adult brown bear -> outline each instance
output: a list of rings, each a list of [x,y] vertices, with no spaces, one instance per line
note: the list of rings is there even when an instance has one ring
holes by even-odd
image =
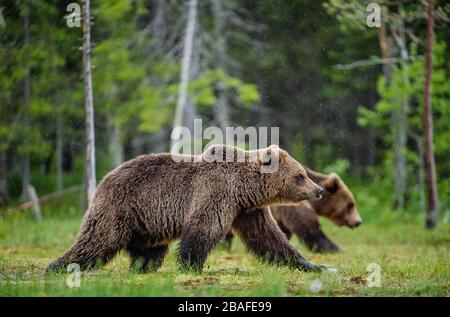
[[[260,258],[304,270],[319,270],[324,267],[312,264],[291,246],[266,207],[275,204],[297,204],[306,199],[320,196],[323,189],[311,180],[302,166],[285,151],[275,146],[255,151],[245,151],[223,145],[214,145],[198,156],[163,154],[142,155],[123,164],[105,176],[97,188],[93,201],[86,214],[79,234],[74,244],[65,254],[50,265],[48,271],[62,270],[70,263],[78,263],[84,269],[107,263],[121,250],[126,250],[131,258],[131,265],[142,272],[159,269],[167,252],[169,243],[180,237],[179,262],[182,269],[201,269],[210,251],[231,229],[240,236],[251,251]]]
[[[350,228],[354,228],[360,225],[362,221],[357,209],[355,199],[352,193],[338,175],[334,173],[327,175],[319,173],[305,167],[308,176],[315,182],[324,188],[324,192],[321,199],[315,200],[302,201],[299,205],[293,206],[271,206],[272,215],[289,240],[293,233],[311,250],[315,252],[337,252],[339,249],[337,245],[328,238],[321,228],[319,221],[318,216],[322,216],[329,219],[338,226],[346,226]],[[230,232],[225,239],[229,248],[233,236]]]

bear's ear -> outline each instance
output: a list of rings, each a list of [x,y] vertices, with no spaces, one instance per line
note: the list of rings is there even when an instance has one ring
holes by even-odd
[[[326,181],[325,186],[326,190],[327,190],[332,193],[336,193],[338,190],[340,186],[340,180],[338,175],[334,173],[331,173],[328,177]]]
[[[260,151],[262,151],[260,159],[261,159],[261,164],[265,166],[271,165],[274,161],[274,160],[278,160],[278,163],[281,157],[281,149],[276,145],[272,145],[264,149]]]
[[[314,171],[306,166],[304,164],[303,166],[304,168],[307,173],[308,177],[316,183],[319,184],[319,185],[324,183],[329,177],[329,175],[324,174]]]
[[[261,172],[266,173],[272,173],[277,171],[281,160],[283,155],[282,156],[281,150],[278,146],[274,145],[272,145],[267,148],[259,150],[258,153],[258,161],[260,162],[261,168]]]

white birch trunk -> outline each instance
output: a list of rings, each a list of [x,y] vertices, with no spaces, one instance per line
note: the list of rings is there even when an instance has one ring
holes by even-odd
[[[35,188],[30,184],[27,188],[28,196],[32,204],[33,211],[34,215],[36,221],[39,222],[42,220],[42,216],[41,209],[38,196],[37,195]]]
[[[408,122],[409,104],[409,96],[405,92],[396,116],[394,124],[396,125],[394,140],[394,157],[395,201],[395,208],[403,209],[405,205],[406,187],[406,180],[407,176],[406,169],[406,154]],[[400,51],[400,65],[402,74],[402,78],[405,86],[409,86],[410,82],[407,67],[408,67],[409,55],[406,41],[404,19],[404,10],[401,4],[399,8],[400,17],[399,34],[394,36]]]
[[[95,154],[95,143],[94,120],[94,114],[93,97],[92,86],[91,63],[90,55],[91,51],[90,44],[90,0],[84,0],[83,13],[83,57],[84,75],[85,97],[86,123],[86,180],[88,204],[90,205],[94,196],[96,185]]]
[[[190,72],[193,48],[193,44],[194,40],[197,11],[197,0],[189,0],[189,8],[186,32],[185,34],[182,61],[182,65],[180,81],[180,85],[178,95],[177,103],[175,111],[175,116],[173,125],[173,129],[183,126],[183,116],[187,101],[188,97],[188,88],[190,76]],[[174,144],[178,139],[171,137],[171,151]]]

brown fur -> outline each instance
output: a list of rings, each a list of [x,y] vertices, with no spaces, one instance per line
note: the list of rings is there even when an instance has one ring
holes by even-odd
[[[272,206],[271,211],[280,228],[286,235],[289,240],[292,234],[296,234],[300,241],[303,241],[309,249],[315,252],[337,252],[339,249],[337,245],[328,238],[321,228],[318,217],[319,215],[328,218],[334,223],[339,226],[345,226],[353,228],[359,225],[362,221],[357,209],[355,199],[352,193],[338,175],[334,173],[327,175],[318,173],[305,167],[306,172],[310,178],[324,188],[324,192],[320,200],[303,201],[296,206]],[[232,235],[228,234],[225,239],[230,246]]]
[[[261,168],[268,164],[259,158],[250,160],[250,155],[255,153],[218,145],[211,147],[200,156],[177,156],[186,159],[194,159],[198,162],[174,162],[170,154],[142,155],[123,164],[105,176],[97,188],[94,199],[83,221],[80,233],[74,244],[64,255],[49,266],[48,270],[59,270],[71,263],[77,263],[84,269],[107,263],[120,250],[126,250],[131,258],[131,265],[142,271],[155,270],[161,266],[170,242],[180,237],[179,262],[182,268],[201,269],[211,249],[232,229],[241,237],[253,253],[272,262],[287,264],[305,270],[321,269],[303,258],[288,242],[277,226],[266,205],[296,203],[314,196],[322,189],[309,179],[304,168],[284,151],[275,146],[260,151],[273,155],[279,162],[279,169],[273,173],[261,173]],[[234,157],[245,156],[245,162],[218,162],[217,158],[222,156],[229,153]]]
[[[309,169],[306,169],[309,177],[313,179],[324,187],[324,191],[322,199],[309,201],[316,213],[329,219],[338,226],[346,226],[350,228],[354,228],[361,224],[362,220],[358,212],[353,194],[342,180],[335,172],[328,175],[318,173]]]

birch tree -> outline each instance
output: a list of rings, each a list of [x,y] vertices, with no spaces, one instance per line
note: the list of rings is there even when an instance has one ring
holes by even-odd
[[[406,168],[406,154],[408,126],[409,100],[410,99],[409,94],[404,91],[401,97],[401,100],[398,105],[393,111],[392,122],[395,130],[393,147],[394,155],[394,167],[395,195],[394,208],[404,208],[405,204],[406,186],[407,173]],[[398,25],[391,28],[393,36],[400,52],[400,65],[403,82],[403,87],[409,87],[410,83],[408,72],[409,55],[405,33],[405,14],[403,5],[401,2],[398,7],[399,15],[398,21],[393,21]]]
[[[174,130],[183,125],[183,118],[184,110],[186,106],[188,99],[188,88],[190,76],[190,71],[192,58],[193,46],[195,34],[196,21],[197,17],[197,0],[190,0],[188,6],[189,9],[188,14],[187,25],[184,39],[184,43],[182,59],[180,82],[174,120],[173,125]],[[177,136],[172,133],[171,142],[171,151]]]
[[[95,142],[94,119],[94,111],[92,85],[91,63],[90,30],[90,0],[85,0],[83,7],[83,56],[84,78],[85,93],[86,129],[86,153],[85,180],[87,188],[88,205],[92,202],[94,196],[96,185],[95,154]]]
[[[432,74],[432,51],[434,27],[434,0],[427,0],[427,33],[425,57],[425,69],[424,92],[424,115],[423,119],[424,125],[424,158],[426,174],[426,179],[428,198],[428,212],[426,222],[426,227],[431,229],[437,226],[439,212],[437,187],[436,180],[436,171],[433,144],[433,131],[432,106],[431,84]]]

